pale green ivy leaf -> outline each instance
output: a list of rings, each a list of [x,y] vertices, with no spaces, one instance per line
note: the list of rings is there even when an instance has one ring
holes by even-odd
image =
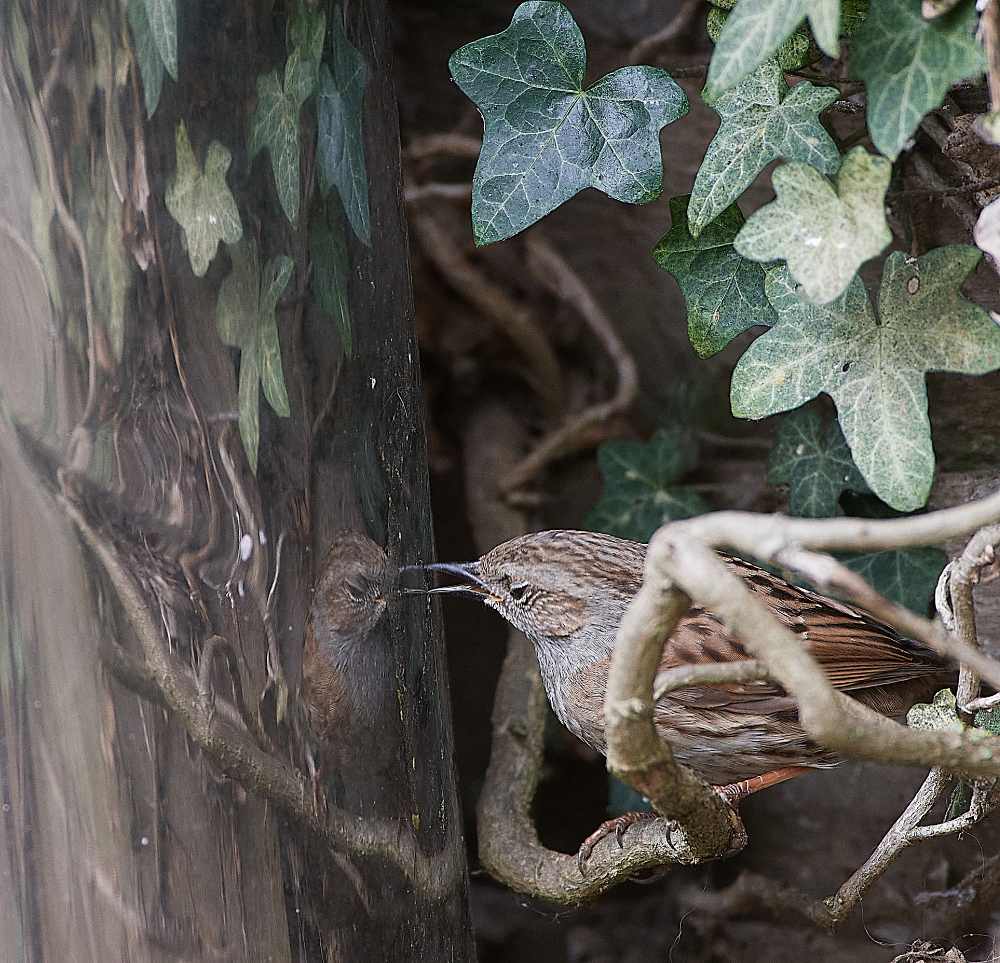
[[[474,176],[472,214],[474,238],[477,246],[499,241],[518,233],[586,187],[595,187],[617,200],[637,204],[654,200],[662,189],[662,165],[658,133],[662,127],[688,112],[687,97],[665,71],[645,66],[624,67],[584,89],[586,50],[581,32],[566,7],[556,2],[528,2],[518,6],[510,26],[504,32],[468,44],[454,53],[448,62],[455,81],[483,114],[485,129],[483,146]]]
[[[870,489],[854,462],[851,452],[837,420],[831,421],[824,431],[820,414],[812,409],[800,409],[790,413],[779,428],[778,440],[767,461],[767,479],[771,485],[788,484],[790,497],[789,511],[792,515],[811,518],[832,517],[836,512],[838,501],[843,491],[848,490],[866,494]]]
[[[178,56],[176,0],[143,0],[147,22],[162,63],[176,83],[178,75]]]
[[[865,81],[868,100],[868,127],[874,146],[892,161],[905,147],[924,115],[941,104],[952,83],[984,73],[986,60],[983,45],[976,38],[977,17],[975,0],[966,0],[947,13],[933,20],[924,20],[918,4],[910,0],[872,0],[867,20],[854,38],[851,53],[851,72]]]
[[[798,70],[819,58],[823,55],[811,40],[811,35],[803,25],[778,46],[769,59],[773,59],[784,72]],[[720,9],[713,6],[709,11],[706,21],[706,28],[712,43],[717,43],[729,14],[729,9]],[[716,98],[703,91],[702,96],[703,101],[711,105]]]
[[[803,296],[817,304],[829,303],[843,293],[863,262],[879,254],[893,239],[885,217],[884,200],[891,173],[891,164],[883,158],[871,155],[858,145],[843,158],[835,190],[828,180],[807,164],[795,162],[777,168],[771,176],[777,199],[752,214],[734,242],[736,250],[746,257],[759,261],[786,260],[791,273],[801,285]]]
[[[206,154],[204,172],[200,169],[189,141],[184,121],[177,125],[175,137],[177,166],[166,187],[165,200],[168,210],[185,231],[189,257],[194,274],[199,277],[203,276],[216,252],[220,239],[232,245],[242,237],[242,228],[236,203],[224,177],[232,161],[230,153],[220,142],[214,140],[210,143]]]
[[[346,234],[346,221],[341,204],[332,194],[327,203],[327,218],[314,217],[310,226],[309,242],[310,260],[313,267],[312,287],[315,300],[322,312],[332,318],[338,331],[346,358],[352,358],[352,334],[347,285],[349,264]]]
[[[255,474],[257,469],[259,440],[259,404],[258,385],[262,386],[268,402],[279,416],[288,418],[290,411],[283,375],[275,312],[275,307],[292,274],[293,260],[286,256],[279,256],[268,262],[261,275],[256,240],[249,236],[237,244],[229,246],[233,269],[220,286],[216,310],[216,327],[223,343],[241,349],[238,401],[238,423],[248,460]]]
[[[837,98],[837,89],[832,87],[815,87],[804,80],[789,90],[782,71],[774,60],[768,60],[734,89],[723,94],[713,106],[723,120],[720,128],[708,149],[697,174],[688,209],[690,232],[697,237],[703,227],[737,199],[766,165],[776,158],[800,161],[825,174],[835,174],[841,162],[840,152],[830,136],[819,122],[818,115]]]
[[[719,37],[710,65],[703,98],[710,103],[750,74],[773,54],[807,17],[813,34],[821,50],[830,56],[839,56],[840,0],[741,0],[729,15]]]
[[[675,276],[682,290],[688,313],[688,334],[693,349],[700,358],[707,358],[724,348],[734,337],[753,325],[771,325],[777,317],[764,294],[765,265],[744,258],[736,252],[732,243],[744,222],[741,212],[735,204],[724,210],[695,239],[688,229],[689,216],[688,195],[670,199],[671,229],[655,246],[653,256],[661,268]]]
[[[886,261],[876,315],[862,280],[855,278],[841,297],[821,307],[803,300],[784,267],[770,269],[764,289],[780,321],[753,343],[734,369],[731,390],[732,411],[736,416],[757,419],[801,405],[823,391],[831,396],[837,406],[840,423],[856,464],[874,493],[897,511],[913,511],[925,504],[933,477],[934,457],[927,414],[925,372],[942,371],[982,374],[1000,367],[1000,329],[985,310],[959,296],[959,286],[981,257],[979,250],[965,244],[934,249],[916,260],[894,251]]]
[[[687,433],[679,430],[659,430],[646,445],[624,441],[604,443],[598,450],[598,462],[605,481],[604,490],[585,520],[584,528],[646,543],[655,530],[668,521],[686,518],[708,511],[710,507],[696,493],[678,484],[679,478],[694,467],[697,461],[697,448]]]
[[[292,225],[297,226],[300,196],[299,177],[299,115],[302,104],[315,87],[315,73],[309,61],[303,61],[299,49],[294,49],[286,61],[283,83],[276,70],[257,78],[258,105],[251,124],[248,148],[251,159],[266,145],[270,155],[274,180],[281,205]]]
[[[149,25],[143,0],[128,0],[128,15],[132,30],[135,47],[135,53],[142,79],[147,118],[152,116],[158,104],[162,88],[162,77],[164,65]]]
[[[911,707],[906,716],[907,725],[912,728],[940,732],[964,732],[967,727],[958,714],[955,694],[951,690],[941,689],[934,697],[931,704],[918,703]]]
[[[318,173],[321,192],[327,197],[332,187],[336,187],[355,234],[365,245],[370,246],[370,219],[367,176],[362,136],[362,102],[366,80],[366,66],[363,56],[350,42],[344,31],[339,7],[335,7],[331,26],[332,44],[331,68],[321,65],[317,103],[318,125]]]

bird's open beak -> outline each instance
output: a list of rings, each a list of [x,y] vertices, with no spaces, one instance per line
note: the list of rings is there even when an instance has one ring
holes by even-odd
[[[470,595],[479,598],[493,596],[487,584],[479,577],[479,562],[470,562],[468,563],[432,563],[422,567],[427,570],[446,572],[458,576],[467,580],[465,584],[438,587],[428,590],[428,594],[437,594],[456,593]]]

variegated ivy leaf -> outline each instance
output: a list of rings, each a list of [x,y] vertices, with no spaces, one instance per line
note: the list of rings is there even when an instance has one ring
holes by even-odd
[[[793,162],[776,169],[771,177],[777,199],[752,214],[734,242],[736,250],[744,256],[759,261],[786,260],[790,271],[801,287],[803,296],[817,304],[825,304],[841,296],[863,262],[879,254],[893,239],[885,217],[884,201],[892,166],[883,158],[871,155],[858,145],[844,157],[837,179],[836,189],[817,171],[805,163]]]
[[[914,511],[925,504],[933,477],[934,459],[927,409],[925,375],[929,370],[982,374],[1000,367],[1000,328],[983,309],[959,296],[959,288],[982,254],[968,245],[949,245],[913,259],[894,251],[886,261],[876,314],[862,281],[856,277],[841,297],[820,307],[801,298],[785,267],[770,269],[764,289],[780,320],[753,343],[738,363],[732,378],[731,399],[734,415],[756,419],[794,408],[825,391],[837,405],[839,421],[858,468],[875,494],[898,511]]]
[[[316,76],[313,64],[308,60],[303,60],[300,48],[295,48],[286,61],[283,82],[276,71],[257,78],[258,104],[252,123],[248,146],[251,159],[263,147],[268,147],[277,192],[282,207],[292,225],[297,226],[299,203],[299,114],[302,104],[315,87]]]
[[[231,160],[231,153],[215,139],[210,143],[206,155],[204,171],[199,167],[190,143],[184,122],[177,125],[175,137],[177,166],[166,187],[165,202],[170,213],[184,230],[192,269],[197,277],[203,276],[216,252],[220,239],[232,245],[242,237],[242,228],[236,203],[225,179]]]
[[[833,175],[841,164],[839,149],[819,121],[819,114],[837,98],[837,89],[832,87],[816,87],[804,81],[789,89],[782,70],[774,60],[768,60],[734,89],[723,94],[713,106],[722,119],[721,126],[706,153],[697,175],[688,208],[688,217],[691,233],[696,237],[704,227],[737,199],[766,165],[776,158],[800,161],[825,174]]]

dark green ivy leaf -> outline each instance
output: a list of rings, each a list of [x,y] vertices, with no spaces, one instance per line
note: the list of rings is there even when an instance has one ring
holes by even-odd
[[[176,0],[143,0],[147,22],[162,63],[176,83],[178,76],[178,57]]]
[[[764,294],[764,280],[768,266],[742,257],[733,246],[733,241],[745,221],[736,203],[724,210],[695,238],[690,234],[688,213],[689,195],[670,199],[671,229],[654,247],[653,256],[659,266],[675,276],[681,288],[687,306],[689,339],[696,354],[702,358],[710,357],[746,329],[757,324],[771,326],[777,316]]]
[[[317,102],[318,120],[318,173],[321,192],[326,197],[333,186],[337,188],[346,214],[357,237],[370,247],[370,220],[367,176],[362,137],[361,113],[366,77],[366,66],[363,56],[349,41],[344,31],[339,7],[335,7],[331,24],[332,44],[331,68],[324,64],[320,68]]]
[[[771,485],[788,484],[790,489],[790,513],[795,516],[817,518],[834,516],[841,493],[847,489],[862,493],[871,491],[854,462],[840,426],[836,420],[831,421],[824,433],[820,414],[812,409],[798,409],[787,416],[778,431],[778,442],[767,460],[767,480]]]
[[[327,202],[327,219],[315,217],[310,227],[309,243],[310,257],[313,267],[313,293],[317,304],[324,313],[333,319],[340,336],[345,355],[349,359],[352,354],[352,335],[347,286],[349,265],[346,238],[346,221],[342,207],[336,196],[331,194]]]
[[[659,430],[646,445],[627,441],[609,442],[598,448],[598,460],[605,482],[604,490],[584,522],[584,528],[646,543],[658,527],[669,521],[691,517],[709,510],[709,506],[695,493],[677,484],[679,478],[694,467],[697,461],[697,448],[687,434],[678,430]]]
[[[584,89],[586,51],[582,35],[568,10],[557,2],[528,2],[518,6],[510,26],[501,33],[468,44],[454,53],[448,64],[457,83],[482,112],[485,125],[484,141],[473,183],[472,221],[477,246],[505,239],[526,228],[584,188],[594,186],[617,200],[638,204],[658,198],[663,182],[658,131],[688,111],[687,97],[665,71],[635,65],[617,70]]]
[[[135,54],[142,78],[147,117],[152,117],[158,104],[162,87],[162,76],[164,65],[149,25],[143,0],[128,0],[128,14],[134,40]]]
[[[904,606],[913,612],[924,617],[928,615],[940,574],[948,560],[946,553],[937,548],[921,547],[904,550],[850,554],[840,553],[836,556],[846,566],[860,575],[885,597]]]

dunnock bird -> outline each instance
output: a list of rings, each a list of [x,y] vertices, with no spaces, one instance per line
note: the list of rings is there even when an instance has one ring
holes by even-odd
[[[498,546],[475,562],[425,566],[465,577],[466,583],[431,591],[468,593],[495,609],[533,642],[549,701],[557,717],[572,733],[603,754],[606,750],[603,704],[617,629],[627,606],[641,586],[646,545],[601,534],[577,531],[547,531],[518,537]],[[654,723],[679,760],[713,785],[730,788],[731,800],[813,768],[835,766],[837,757],[808,738],[798,722],[795,701],[774,683],[758,681],[744,684],[693,686],[668,693],[654,708]],[[800,640],[825,671],[833,685],[886,716],[898,715],[920,698],[929,696],[945,677],[945,666],[935,655],[900,637],[890,628],[853,607],[796,587],[743,559],[723,555],[726,562]],[[695,604],[681,620],[665,647],[660,669],[750,658],[714,615]]]
[[[323,742],[323,765],[332,764],[347,780],[375,773],[389,766],[398,744],[399,713],[396,703],[392,654],[382,620],[387,606],[388,565],[386,555],[369,537],[351,532],[341,532],[334,539],[324,559],[305,626],[301,694],[310,731]]]

